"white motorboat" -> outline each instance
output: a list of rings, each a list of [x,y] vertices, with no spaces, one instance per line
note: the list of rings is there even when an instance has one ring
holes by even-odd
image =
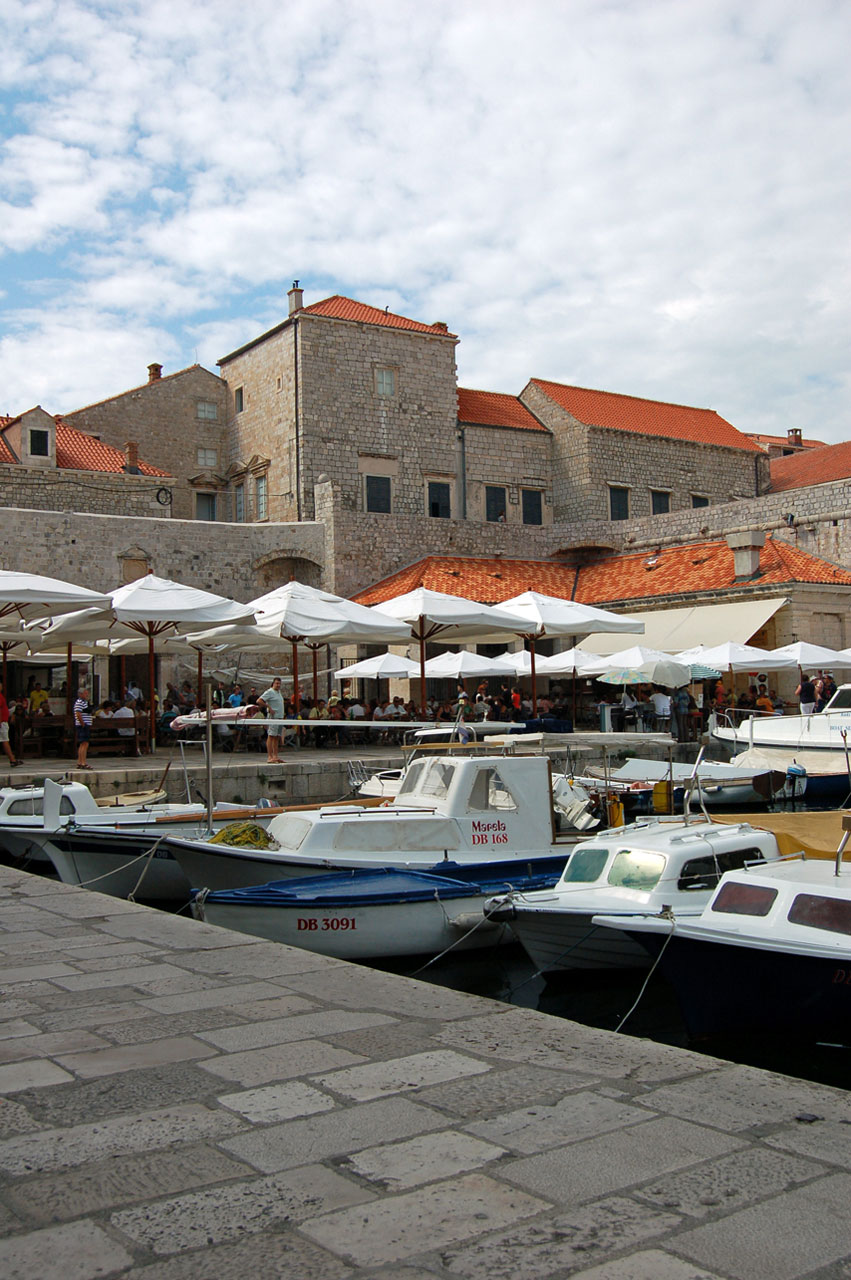
[[[517,867],[511,881],[474,867],[475,877],[458,867],[452,875],[385,868],[282,880],[269,884],[222,891],[201,891],[194,895],[193,912],[197,918],[225,927],[327,955],[352,961],[401,956],[435,955],[447,949],[468,950],[513,941],[509,928],[489,921],[481,913],[485,899],[512,886],[541,887],[552,884],[556,874],[526,876]]]
[[[750,862],[777,859],[780,855],[775,835],[743,823],[719,825],[702,818],[671,818],[635,823],[622,828],[607,830],[579,843],[571,853],[561,877],[553,889],[529,893],[513,892],[491,899],[484,908],[488,919],[508,923],[540,972],[553,973],[579,969],[648,967],[647,950],[620,930],[596,928],[591,919],[601,913],[624,920],[664,909],[697,915],[724,872]]]
[[[198,804],[155,804],[145,808],[98,805],[88,788],[77,782],[57,783],[47,777],[42,786],[3,789],[0,793],[0,846],[17,859],[50,861],[65,884],[90,884],[99,891],[124,898],[138,887],[139,895],[152,899],[187,898],[190,887],[178,865],[161,843],[168,833],[204,834],[208,829],[208,807]],[[254,806],[218,804],[213,808],[212,830],[217,831],[234,822],[250,820],[265,827],[282,809],[266,801]],[[139,883],[147,853],[153,850],[141,884]]]
[[[725,873],[709,903],[697,918],[636,916],[629,922],[629,937],[659,960],[661,971],[675,989],[689,1033],[694,1038],[722,1035],[781,1034],[787,1042],[795,1037],[851,1045],[851,876],[833,861],[797,858],[747,867]],[[606,913],[594,919],[601,929],[623,929],[623,921]]]
[[[501,877],[519,871],[560,873],[569,848],[578,837],[556,833],[549,759],[541,756],[434,756],[411,764],[393,803],[376,807],[329,805],[308,812],[286,813],[274,818],[267,829],[273,848],[253,849],[169,836],[165,843],[195,888],[228,889],[310,874],[328,874],[354,868],[377,869],[389,866],[424,871],[436,869],[449,876],[454,866],[490,866]]]
[[[823,711],[809,715],[763,715],[755,713],[735,724],[726,712],[710,721],[709,731],[713,738],[728,745],[735,752],[757,747],[782,748],[790,753],[803,750],[826,752],[844,753],[846,738],[851,746],[851,684],[842,684],[837,690]]]

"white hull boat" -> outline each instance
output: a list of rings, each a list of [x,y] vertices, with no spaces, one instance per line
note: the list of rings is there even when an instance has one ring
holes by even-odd
[[[774,716],[754,714],[735,724],[725,716],[710,724],[710,733],[713,739],[727,744],[732,751],[739,752],[756,747],[782,748],[791,754],[803,750],[845,754],[846,739],[851,747],[851,684],[840,685],[823,711],[809,715]]]
[[[662,911],[698,914],[725,870],[753,861],[778,859],[779,851],[775,835],[744,823],[719,825],[704,819],[679,818],[641,822],[603,832],[575,846],[560,879],[553,889],[528,893],[514,892],[491,899],[484,909],[489,919],[509,924],[540,972],[551,974],[577,969],[646,968],[650,962],[645,948],[617,928],[601,929],[592,922],[599,913],[627,921],[633,916]]]
[[[433,956],[447,950],[467,950],[513,941],[509,928],[486,920],[481,911],[486,898],[511,884],[494,878],[476,880],[387,868],[376,871],[356,871],[280,881],[265,885],[227,891],[196,893],[192,906],[196,919],[337,958],[353,961],[404,956]],[[530,885],[553,880],[552,876],[533,876]]]
[[[311,812],[287,813],[273,819],[268,828],[274,847],[260,850],[169,837],[166,843],[194,888],[230,889],[282,879],[354,869],[377,870],[387,866],[452,875],[452,868],[498,864],[521,872],[560,869],[577,835],[557,835],[549,760],[540,756],[482,756],[475,758],[437,756],[415,762],[407,771],[395,802],[375,807],[327,805]]]

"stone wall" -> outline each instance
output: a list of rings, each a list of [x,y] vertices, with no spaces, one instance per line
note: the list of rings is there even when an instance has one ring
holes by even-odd
[[[174,487],[173,516],[183,519],[194,519],[196,515],[196,493],[216,494],[219,519],[229,516],[224,491],[226,408],[226,387],[218,376],[196,365],[172,375],[160,378],[90,406],[62,415],[69,424],[123,451],[128,442],[137,442],[141,460],[170,473],[177,481]],[[200,448],[215,451],[216,464],[198,462]],[[201,406],[215,405],[216,418],[200,417],[201,412],[213,412]]]
[[[325,560],[325,531],[318,523],[240,525],[168,519],[135,518],[66,512],[7,509],[4,513],[4,568],[53,575],[102,592],[121,584],[124,560],[148,564],[149,569],[159,576],[245,601],[289,579],[294,569],[303,581],[313,576],[317,585],[326,585],[321,576]]]
[[[0,505],[4,508],[24,508],[42,511],[61,511],[111,515],[116,512],[132,517],[168,518],[171,508],[169,501],[161,503],[156,496],[164,490],[171,496],[174,486],[173,478],[150,477],[69,469],[50,469],[4,464],[0,468]],[[7,517],[4,529],[5,548],[18,539],[17,522],[10,530]]]
[[[549,526],[553,521],[552,457],[552,437],[549,433],[518,429],[466,426],[464,430],[465,446],[467,513],[468,520],[482,522],[486,520],[486,487],[490,485],[506,488],[505,522],[510,525],[523,524],[522,494],[524,489],[540,492],[542,523]],[[457,509],[460,516],[460,502]]]

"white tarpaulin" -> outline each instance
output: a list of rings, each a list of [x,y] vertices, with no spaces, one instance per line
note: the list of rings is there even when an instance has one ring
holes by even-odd
[[[729,641],[745,643],[789,600],[785,597],[649,611],[634,614],[646,624],[642,644],[669,653],[676,653],[700,644],[710,647]],[[610,655],[623,647],[623,637],[614,634],[596,633],[586,637],[578,647],[603,655]]]

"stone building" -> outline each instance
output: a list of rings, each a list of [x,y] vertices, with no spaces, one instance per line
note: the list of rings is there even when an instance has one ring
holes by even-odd
[[[62,416],[67,424],[121,450],[128,440],[137,441],[142,451],[175,477],[172,513],[175,518],[213,520],[230,518],[225,474],[227,389],[220,377],[197,365],[164,377],[161,364],[150,364],[147,383]]]

